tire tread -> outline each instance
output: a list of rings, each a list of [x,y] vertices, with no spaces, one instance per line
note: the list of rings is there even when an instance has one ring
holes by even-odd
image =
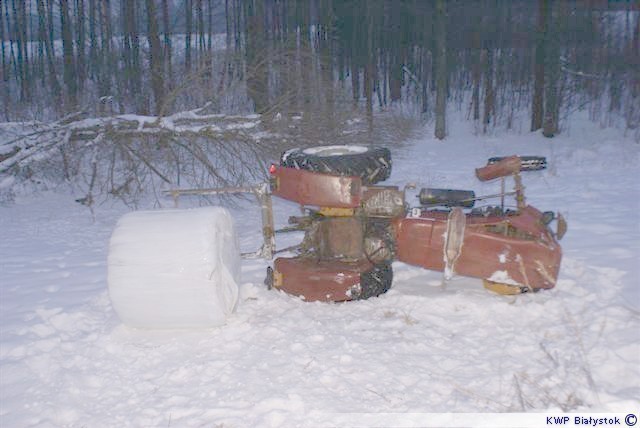
[[[385,180],[390,177],[392,164],[390,151],[386,148],[382,147],[368,147],[366,152],[329,156],[320,156],[306,153],[300,148],[291,150],[281,157],[281,166],[289,167],[314,172],[344,176],[356,176],[360,177],[364,185],[371,185]]]

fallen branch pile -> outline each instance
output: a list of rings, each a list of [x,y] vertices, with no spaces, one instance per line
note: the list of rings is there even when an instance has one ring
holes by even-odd
[[[88,147],[94,144],[112,141],[124,142],[144,137],[179,139],[184,138],[189,139],[199,137],[219,141],[243,141],[258,140],[267,137],[256,132],[260,124],[259,115],[241,116],[231,116],[204,113],[208,105],[194,110],[179,112],[167,117],[133,115],[129,114],[95,118],[84,118],[82,113],[76,113],[54,122],[48,123],[35,122],[18,125],[14,123],[0,125],[0,133],[4,130],[19,134],[0,144],[0,173],[7,173],[23,166],[27,163],[45,159],[62,146],[77,145]]]
[[[274,134],[263,129],[261,117],[257,115],[235,116],[206,113],[208,105],[198,109],[180,112],[165,117],[134,115],[120,115],[87,119],[81,112],[50,123],[0,123],[0,176],[13,176],[19,179],[48,183],[66,182],[83,195],[77,201],[91,206],[99,196],[116,197],[134,204],[140,195],[147,193],[161,195],[160,191],[184,186],[195,187],[214,187],[239,185],[264,180],[267,169],[267,165],[281,150],[280,140]]]

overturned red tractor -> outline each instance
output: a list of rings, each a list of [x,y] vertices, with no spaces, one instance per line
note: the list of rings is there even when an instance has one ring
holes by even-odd
[[[310,301],[344,301],[369,298],[386,292],[392,284],[392,262],[397,261],[443,272],[446,279],[455,274],[483,279],[486,288],[503,294],[515,294],[552,288],[556,285],[561,259],[561,249],[558,243],[566,230],[566,223],[561,215],[550,212],[542,212],[526,203],[520,172],[546,169],[546,158],[514,156],[489,159],[488,164],[476,170],[477,178],[483,181],[497,179],[502,180],[502,193],[477,198],[473,191],[425,188],[419,191],[417,207],[410,207],[404,196],[408,188],[377,185],[388,178],[391,172],[391,157],[388,149],[380,147],[346,146],[326,146],[306,149],[295,149],[284,153],[278,166],[272,166],[270,189],[273,195],[298,203],[304,207],[305,215],[290,218],[288,230],[301,230],[305,232],[302,243],[296,246],[297,255],[293,257],[277,257],[267,273],[266,285]],[[475,201],[500,197],[500,205],[474,208]],[[514,178],[514,191],[504,192],[505,178]],[[506,209],[504,196],[514,196],[516,205]],[[549,225],[555,220],[557,229],[553,232]]]

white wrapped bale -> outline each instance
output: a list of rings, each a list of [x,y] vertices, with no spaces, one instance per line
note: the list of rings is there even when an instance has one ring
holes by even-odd
[[[126,214],[119,220],[111,237],[108,260],[108,287],[113,306],[123,323],[129,326],[141,328],[202,328],[222,325],[235,308],[238,297],[238,284],[240,272],[240,254],[232,218],[228,210],[218,207],[184,210],[139,211]]]

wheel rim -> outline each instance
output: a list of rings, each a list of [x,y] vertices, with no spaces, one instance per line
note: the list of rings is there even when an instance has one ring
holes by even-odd
[[[325,146],[308,148],[303,150],[302,152],[307,155],[312,155],[322,157],[340,156],[345,155],[365,153],[368,149],[362,146],[346,145],[337,145],[333,146]]]

